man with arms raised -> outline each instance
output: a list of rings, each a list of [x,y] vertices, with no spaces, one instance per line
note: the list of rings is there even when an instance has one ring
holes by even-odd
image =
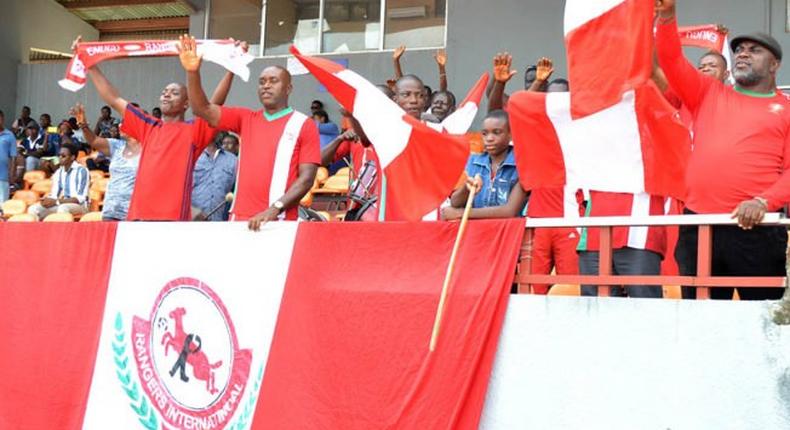
[[[141,109],[126,101],[95,65],[86,71],[101,98],[123,117],[122,131],[139,141],[142,148],[136,181],[127,216],[127,220],[186,220],[190,219],[193,168],[197,159],[213,138],[216,132],[207,122],[199,118],[192,121],[183,120],[189,105],[186,87],[180,83],[171,83],[164,88],[160,96],[161,120],[147,114]],[[212,99],[217,103],[223,104],[232,84],[233,74],[228,72],[220,82]]]
[[[719,226],[713,228],[712,274],[722,276],[785,276],[785,254],[787,243],[787,233],[783,226],[769,227],[758,226],[766,212],[778,210],[790,200],[790,103],[776,88],[776,75],[782,59],[782,49],[778,42],[768,34],[758,33],[733,38],[731,45],[735,55],[732,74],[736,84],[731,87],[696,70],[683,56],[677,31],[674,0],[656,0],[657,22],[656,47],[659,62],[670,86],[693,115],[693,148],[686,175],[686,212],[691,213],[731,213],[741,227]],[[675,255],[682,274],[696,274],[697,228],[682,227]],[[738,291],[742,300],[779,299],[783,293],[783,288],[743,288]],[[732,288],[713,288],[710,296],[715,299],[732,298]]]
[[[319,134],[315,123],[307,116],[290,108],[287,101],[292,90],[291,77],[287,70],[278,66],[264,68],[259,77],[258,93],[263,109],[257,111],[239,107],[223,107],[208,101],[202,88],[200,75],[201,57],[196,52],[195,38],[182,36],[180,47],[180,59],[188,78],[188,87],[194,113],[205,120],[212,126],[239,134],[241,142],[238,165],[236,194],[231,212],[233,220],[248,220],[250,229],[257,231],[263,223],[280,219],[297,220],[299,201],[312,187],[320,160]]]

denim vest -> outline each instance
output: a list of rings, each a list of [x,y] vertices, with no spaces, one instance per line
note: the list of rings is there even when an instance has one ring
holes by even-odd
[[[477,154],[471,155],[467,163],[466,170],[467,175],[471,178],[478,174],[481,176],[483,185],[480,192],[476,195],[473,204],[473,208],[478,208],[500,206],[506,204],[513,186],[519,182],[518,173],[514,157],[513,148],[510,147],[504,160],[498,169],[494,178],[491,178],[491,159],[487,153]]]

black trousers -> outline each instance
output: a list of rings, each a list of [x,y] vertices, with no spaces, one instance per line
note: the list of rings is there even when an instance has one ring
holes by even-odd
[[[737,226],[713,226],[712,231],[712,254],[711,271],[713,276],[786,276],[786,254],[788,239],[787,230],[781,226],[759,226],[749,230],[744,230]],[[679,226],[679,237],[675,252],[675,256],[681,276],[695,276],[697,271],[698,226]],[[737,288],[741,300],[780,300],[785,288],[755,287]],[[715,287],[710,289],[710,299],[732,299],[734,287]],[[684,299],[696,299],[696,289],[691,287],[682,287],[682,295]],[[694,213],[686,209],[685,213]]]

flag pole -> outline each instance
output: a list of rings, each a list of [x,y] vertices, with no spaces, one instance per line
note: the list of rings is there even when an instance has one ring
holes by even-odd
[[[455,267],[456,257],[469,220],[469,216],[477,189],[476,187],[467,185],[469,189],[469,193],[453,248],[444,280],[439,303],[437,309],[429,346],[430,353],[434,351],[437,343],[445,308],[446,299],[449,291],[450,283]],[[480,180],[479,175],[477,175],[474,180],[476,183]]]

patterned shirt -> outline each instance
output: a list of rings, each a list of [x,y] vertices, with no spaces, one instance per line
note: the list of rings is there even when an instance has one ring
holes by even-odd
[[[106,219],[125,220],[127,216],[130,201],[135,182],[140,156],[138,154],[131,158],[126,158],[122,155],[126,145],[125,140],[117,139],[107,139],[109,144],[111,160],[109,169],[110,177],[103,205],[102,217]]]
[[[63,165],[52,175],[52,186],[49,197],[53,199],[64,198],[76,198],[81,205],[85,205],[87,201],[90,178],[89,172],[87,168],[73,161],[70,167],[67,171]]]
[[[212,156],[209,151],[210,147],[202,153],[195,166],[193,180],[192,205],[198,208],[205,213],[211,211],[223,202],[227,193],[232,191],[235,185],[237,162],[237,157],[233,154],[222,149],[218,149]],[[227,221],[228,215],[226,210],[219,209],[209,217],[209,221]]]

